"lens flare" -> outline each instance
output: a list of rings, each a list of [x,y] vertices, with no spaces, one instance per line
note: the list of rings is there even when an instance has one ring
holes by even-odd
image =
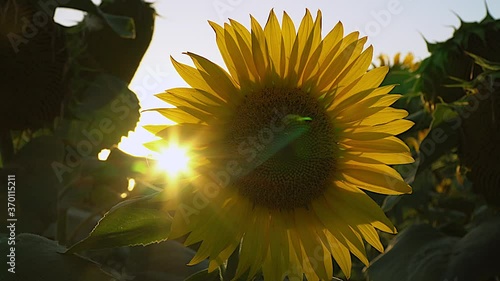
[[[172,144],[167,147],[161,151],[161,152],[157,157],[157,168],[167,173],[169,176],[176,177],[183,173],[186,173],[189,169],[189,158],[187,149],[180,146],[176,144]]]

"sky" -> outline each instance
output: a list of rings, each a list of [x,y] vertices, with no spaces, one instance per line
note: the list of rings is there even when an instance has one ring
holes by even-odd
[[[223,62],[216,45],[214,32],[207,22],[210,20],[222,25],[229,17],[249,27],[251,13],[264,27],[270,10],[274,9],[280,21],[283,11],[287,11],[297,26],[308,8],[314,16],[319,8],[323,13],[323,36],[339,21],[343,22],[345,34],[359,30],[362,36],[369,36],[366,46],[373,45],[375,57],[382,53],[392,56],[400,51],[403,55],[411,51],[419,61],[428,56],[425,40],[432,42],[444,41],[451,37],[454,30],[460,23],[459,17],[465,21],[480,21],[486,14],[486,4],[492,15],[496,18],[500,17],[500,1],[494,0],[353,0],[246,0],[184,0],[180,1],[164,0],[156,0],[153,5],[158,14],[155,24],[155,31],[150,45],[129,87],[138,95],[142,109],[165,107],[165,103],[156,98],[154,94],[160,93],[170,88],[188,86],[173,69],[170,56],[183,63],[190,63],[188,57],[182,53],[187,51],[197,53],[223,66]],[[168,124],[168,120],[154,112],[144,112],[135,131],[130,133],[128,137],[123,139],[119,147],[126,152],[139,156],[147,156],[151,153],[140,144],[156,138],[141,127],[147,124]],[[57,17],[63,22],[76,15],[69,11],[61,11]]]

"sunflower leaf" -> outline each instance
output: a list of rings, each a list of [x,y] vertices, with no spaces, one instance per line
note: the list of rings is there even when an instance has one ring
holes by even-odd
[[[442,278],[443,273],[446,268],[446,264],[453,245],[459,239],[455,238],[447,237],[429,225],[423,224],[421,225],[414,225],[404,230],[393,239],[387,248],[387,251],[372,261],[367,271],[370,281],[390,281],[394,280],[403,281],[439,281],[446,280]]]
[[[385,252],[372,261],[367,271],[369,281],[428,281],[459,280],[476,281],[487,280],[491,277],[500,275],[500,270],[497,265],[499,259],[494,255],[500,251],[500,244],[498,238],[500,234],[500,217],[496,216],[484,221],[473,228],[462,238],[447,236],[427,224],[415,225],[409,227],[396,236],[390,243]]]
[[[161,208],[164,202],[156,199],[159,193],[122,202],[111,209],[98,223],[89,236],[71,247],[68,252],[76,252],[84,250],[109,248],[127,246],[146,245],[163,241],[167,239],[170,232],[171,222],[171,218],[166,211]]]
[[[64,280],[71,280],[80,281],[84,280],[103,281],[111,281],[118,280],[109,274],[103,271],[97,263],[77,255],[71,254],[60,254],[66,249],[54,241],[41,236],[28,233],[22,233],[17,235],[15,240],[11,240],[4,234],[0,234],[0,250],[3,253],[9,253],[15,257],[5,269],[9,268],[13,271],[2,270],[0,273],[0,280],[6,281],[25,280],[51,281]],[[10,252],[13,248],[11,241],[15,241],[15,252]]]
[[[500,235],[500,217],[496,216],[490,218],[479,224],[458,241],[453,249],[445,276],[449,280],[455,280],[456,276],[460,276],[460,280],[488,280],[489,277],[500,275],[500,269],[498,265],[499,260],[498,255],[500,251],[500,242],[498,238]]]
[[[139,112],[140,106],[136,95],[128,87],[127,83],[114,76],[105,74],[101,74],[96,76],[93,80],[85,82],[87,85],[84,91],[76,98],[71,101],[66,109],[66,116],[60,119],[56,134],[62,138],[65,143],[73,147],[77,158],[96,155],[103,149],[112,147],[120,142],[121,138],[126,135],[135,128],[139,119]]]
[[[135,23],[133,19],[129,17],[122,16],[109,14],[100,11],[100,14],[112,30],[122,38],[132,39],[136,39]]]
[[[129,17],[118,15],[114,15],[103,12],[99,7],[94,4],[89,0],[70,0],[63,4],[62,3],[58,6],[62,7],[75,9],[83,11],[96,15],[102,19],[116,34],[123,38],[135,39],[136,34],[135,27],[135,23],[133,19]],[[54,11],[51,12],[54,13]]]

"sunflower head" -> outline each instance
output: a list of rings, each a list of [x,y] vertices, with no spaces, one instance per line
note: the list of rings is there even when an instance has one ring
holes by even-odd
[[[484,19],[479,22],[465,22],[460,19],[460,27],[456,29],[452,37],[446,41],[435,43],[427,43],[428,49],[431,54],[431,56],[424,60],[419,70],[421,77],[419,83],[420,90],[424,93],[424,97],[432,106],[436,103],[443,101],[447,103],[456,101],[465,96],[465,91],[459,87],[449,87],[458,84],[463,81],[471,81],[484,71],[474,60],[469,54],[473,54],[491,61],[500,61],[500,53],[496,51],[500,48],[500,20],[494,19],[488,12]]]
[[[156,110],[179,124],[154,130],[164,140],[175,136],[190,146],[194,155],[193,176],[186,187],[181,187],[172,206],[175,212],[170,238],[187,235],[186,244],[202,242],[192,264],[210,258],[210,270],[217,268],[235,251],[240,252],[236,278],[246,274],[250,278],[261,270],[266,280],[282,280],[285,276],[302,280],[303,274],[310,280],[332,280],[332,256],[347,277],[351,273],[351,253],[368,265],[363,239],[380,251],[383,250],[376,229],[391,233],[396,230],[378,206],[362,190],[386,194],[410,193],[411,189],[396,171],[387,165],[413,162],[407,146],[395,136],[411,127],[413,123],[402,119],[408,115],[406,111],[389,107],[401,96],[394,94],[388,95],[394,86],[378,87],[389,70],[386,66],[367,71],[372,59],[373,47],[363,48],[367,39],[354,32],[346,35],[340,22],[323,38],[320,11],[314,20],[308,10],[297,29],[285,12],[281,24],[272,10],[264,28],[251,16],[251,30],[232,20],[222,26],[211,22],[226,68],[222,68],[202,56],[186,53],[193,60],[194,68],[171,59],[177,71],[191,87],[171,89],[157,96],[176,107]]]
[[[415,59],[413,53],[408,53],[404,58],[402,62],[401,59],[401,53],[396,53],[393,58],[391,63],[391,59],[386,55],[384,54],[379,55],[378,59],[379,61],[379,65],[382,66],[389,66],[392,72],[393,71],[404,71],[413,72],[417,70],[420,65],[420,62],[415,62],[414,59]]]
[[[468,170],[467,174],[468,178],[472,180],[474,190],[482,195],[488,203],[496,206],[500,206],[500,168],[497,162],[500,157],[500,148],[497,143],[500,139],[500,126],[497,124],[500,117],[500,81],[499,77],[500,71],[490,69],[495,69],[493,62],[478,62],[484,65],[484,72],[472,81],[464,86],[464,90],[470,94],[464,100],[466,105],[462,108],[458,107],[461,116],[464,116],[460,128],[463,134],[460,134],[460,139],[459,154],[461,162]],[[480,58],[476,58],[476,60],[484,60]]]

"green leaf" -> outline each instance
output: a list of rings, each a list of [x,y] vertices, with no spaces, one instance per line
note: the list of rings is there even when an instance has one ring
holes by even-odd
[[[136,95],[128,89],[128,84],[111,75],[104,74],[100,74],[93,81],[89,83],[86,89],[79,98],[75,98],[68,107],[67,117],[61,120],[57,130],[57,134],[62,137],[65,141],[73,146],[76,156],[82,157],[95,156],[103,149],[112,147],[120,142],[121,138],[127,135],[129,131],[134,129],[139,119],[139,102]]]
[[[99,7],[95,5],[89,0],[71,0],[68,2],[59,6],[63,7],[77,9],[83,11],[99,16],[115,33],[124,38],[134,39],[136,36],[135,28],[135,24],[133,19],[129,17],[109,14],[102,11]]]
[[[76,252],[84,250],[109,248],[127,246],[142,245],[146,245],[163,241],[167,239],[170,232],[171,222],[171,217],[162,207],[165,201],[157,200],[157,196],[162,193],[158,193],[152,195],[125,201],[115,206],[99,221],[97,225],[88,237],[71,247],[67,252]]]
[[[499,261],[498,254],[500,250],[500,217],[498,216],[480,224],[474,228],[462,238],[447,236],[428,225],[414,225],[404,230],[391,241],[386,252],[378,256],[370,265],[367,270],[369,281],[441,281],[445,280],[472,281],[492,280],[493,277],[500,275]]]
[[[32,139],[16,153],[12,162],[7,165],[1,170],[2,178],[6,178],[6,174],[16,175],[16,215],[21,222],[17,227],[17,232],[43,233],[48,227],[52,223],[57,220],[57,198],[58,190],[61,185],[58,175],[59,170],[53,168],[63,162],[64,152],[64,147],[62,142],[54,136],[43,136]],[[7,189],[0,190],[0,199],[6,202]],[[1,219],[8,214],[4,211],[0,217]]]
[[[445,276],[448,280],[456,280],[456,278],[460,278],[459,280],[475,281],[486,280],[490,280],[494,276],[500,276],[500,269],[498,265],[500,261],[499,255],[500,251],[500,217],[496,217],[486,221],[474,228],[461,239],[455,246],[451,254],[451,259],[447,270]]]
[[[436,105],[436,109],[433,113],[433,120],[431,124],[431,129],[436,128],[443,125],[444,124],[452,122],[454,119],[459,117],[457,112],[454,111],[452,107],[446,104],[441,103],[441,104]]]
[[[385,198],[381,207],[384,212],[387,212],[393,209],[401,199],[403,197],[399,196],[392,196],[390,195]]]
[[[209,273],[207,268],[192,275],[185,279],[183,280],[186,281],[222,281],[223,279],[221,273],[219,269],[215,270],[214,271]]]
[[[125,266],[129,275],[135,276],[135,280],[161,281],[168,280],[182,280],[208,267],[209,261],[205,260],[195,265],[188,265],[197,252],[175,240],[168,240],[155,244],[151,244],[144,247],[134,247],[130,248],[128,258]]]
[[[473,58],[474,62],[479,65],[485,70],[496,71],[500,71],[500,63],[491,61],[476,55],[469,52],[464,52],[468,55]]]
[[[377,257],[369,266],[367,270],[370,281],[443,281],[442,275],[446,267],[446,261],[448,260],[452,244],[459,239],[447,237],[428,225],[423,224],[421,225],[414,225],[406,229],[396,236],[390,243],[386,252]]]
[[[55,242],[44,237],[26,233],[18,234],[15,240],[8,240],[5,236],[0,239],[0,252],[2,253],[3,259],[7,259],[0,273],[0,280],[8,281],[21,280],[54,281],[65,281],[69,280],[76,281],[85,281],[89,280],[96,281],[108,281],[117,280],[101,270],[98,264],[74,254],[62,254],[66,249]],[[14,249],[15,261],[15,273],[8,272],[7,269],[11,265],[4,266],[9,262],[12,248]],[[11,243],[15,241],[15,246]]]
[[[427,135],[422,141],[419,151],[419,165],[417,173],[418,174],[427,168],[442,156],[449,152],[458,145],[458,136],[457,131],[460,124],[460,116],[452,107],[446,104],[438,104],[433,114],[433,120],[431,124],[430,130]]]
[[[115,15],[109,14],[102,12],[100,12],[101,15],[106,22],[113,31],[121,37],[129,39],[135,39],[136,35],[135,28],[135,23],[133,19],[129,17]]]

